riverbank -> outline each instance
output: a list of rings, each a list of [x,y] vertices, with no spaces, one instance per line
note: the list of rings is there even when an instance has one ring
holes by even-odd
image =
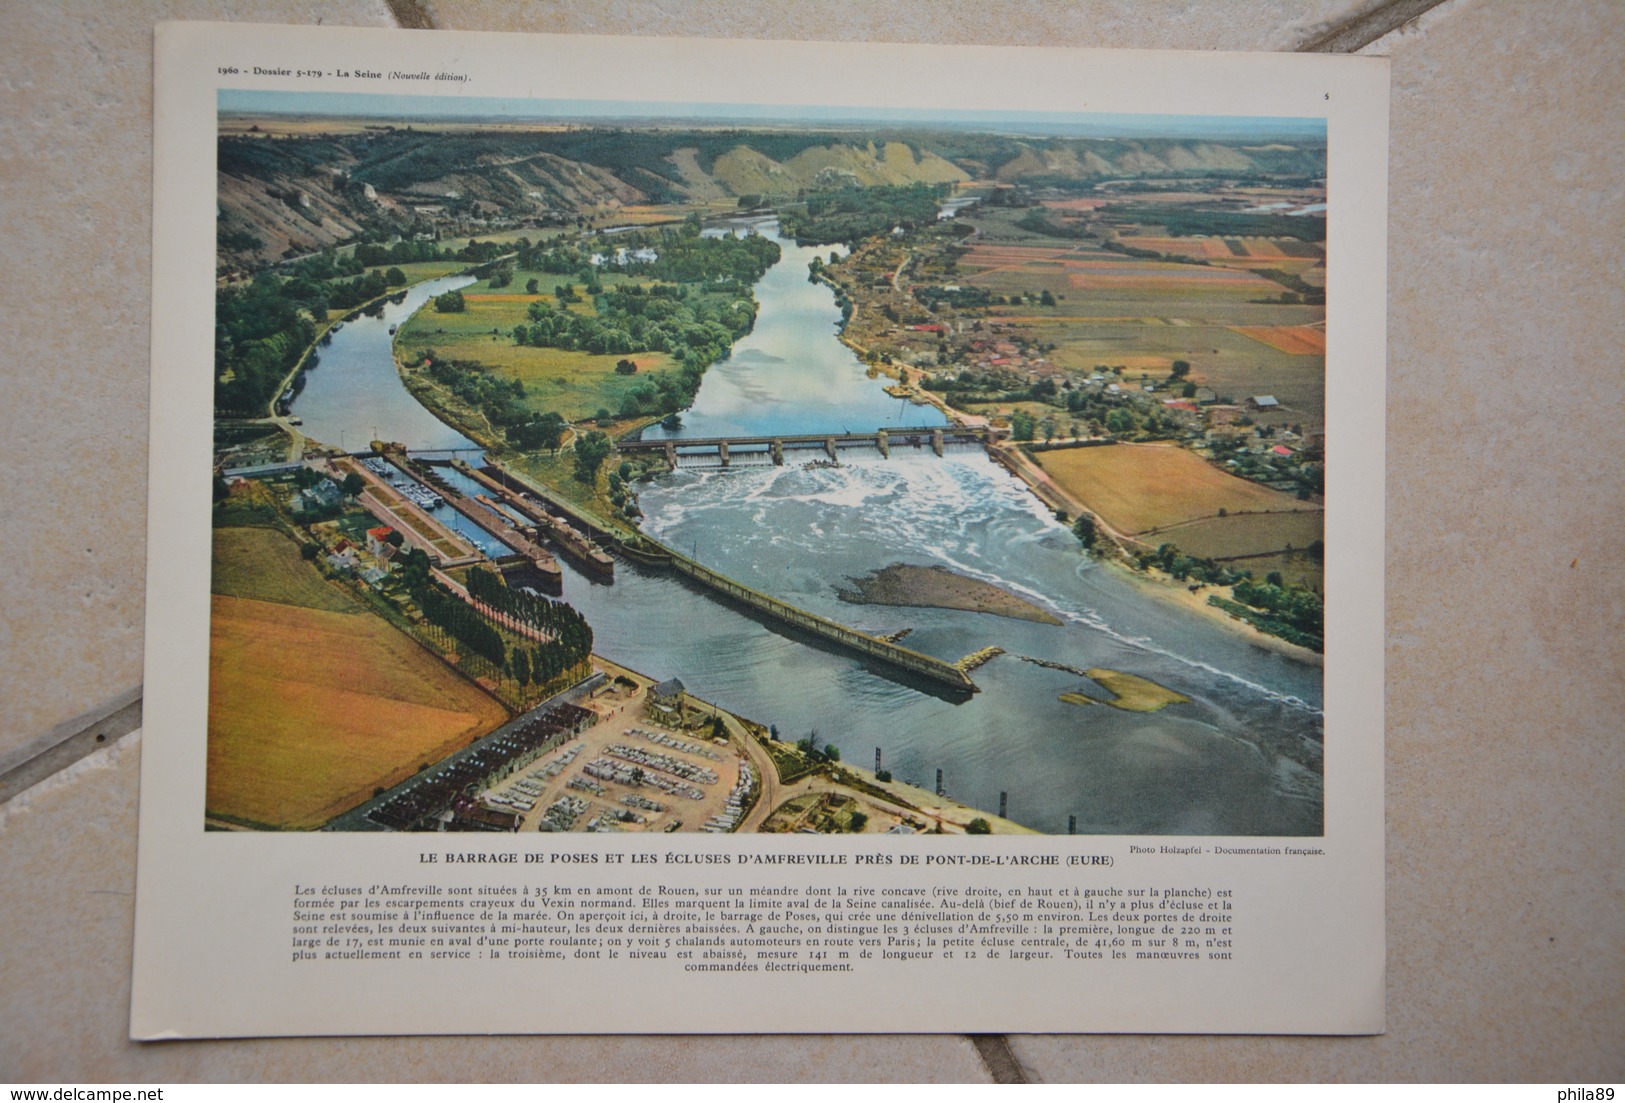
[[[875,772],[843,762],[826,765],[787,784],[772,785],[766,792],[773,794],[746,821],[744,830],[778,833],[849,831],[854,810],[866,816],[860,833],[1036,835],[1041,832],[925,788],[895,779],[883,782]],[[979,820],[988,830],[972,832],[970,827]]]
[[[1099,559],[1142,593],[1176,605],[1244,637],[1254,644],[1310,666],[1324,666],[1324,655],[1269,634],[1209,603],[1206,598],[1214,594],[1230,598],[1231,588],[1204,584],[1193,584],[1173,578],[1153,568],[1139,570],[1113,555],[1101,555]],[[1026,485],[1049,510],[1064,512],[1069,518],[1087,514],[1094,518],[1098,533],[1119,546],[1132,542],[1131,538],[1110,528],[1088,504],[1064,490],[1014,444],[989,446],[989,454]]]
[[[874,772],[843,761],[822,761],[801,751],[791,742],[771,739],[766,727],[712,702],[683,691],[678,708],[662,723],[701,741],[711,736],[713,720],[720,718],[732,744],[748,759],[756,778],[756,797],[733,830],[742,834],[807,831],[842,832],[851,831],[852,813],[862,812],[861,833],[883,834],[902,827],[901,833],[964,833],[976,819],[987,823],[990,835],[1040,834],[1034,830],[959,801],[895,779],[883,782]],[[639,723],[655,678],[597,654],[593,664],[612,681],[631,687],[589,705],[608,727],[596,734],[597,743],[622,732],[629,723]],[[784,758],[795,766],[790,783],[781,782],[775,758]]]
[[[1208,596],[1230,597],[1231,587],[1191,583],[1175,579],[1153,568],[1142,571],[1113,558],[1103,560],[1108,568],[1127,581],[1138,591],[1163,602],[1179,606],[1225,628],[1256,646],[1274,652],[1308,666],[1325,667],[1323,654],[1271,635],[1209,603]]]

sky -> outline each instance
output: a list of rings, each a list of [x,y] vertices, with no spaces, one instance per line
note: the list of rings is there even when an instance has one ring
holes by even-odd
[[[595,100],[550,100],[221,89],[218,110],[231,114],[276,114],[433,120],[569,122],[648,125],[654,123],[758,126],[789,123],[817,127],[865,126],[933,127],[1069,137],[1325,139],[1326,132],[1323,118],[1190,116],[992,111],[943,111],[916,109],[836,107],[785,107],[781,105],[705,104]]]

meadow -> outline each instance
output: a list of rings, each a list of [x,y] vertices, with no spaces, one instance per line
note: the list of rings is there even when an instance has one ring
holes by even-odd
[[[572,423],[595,417],[600,409],[618,411],[626,394],[650,374],[671,366],[671,358],[663,353],[642,353],[626,356],[516,345],[511,334],[516,325],[529,324],[528,305],[544,297],[551,301],[558,285],[577,282],[570,277],[519,269],[510,284],[498,289],[483,280],[464,289],[465,311],[440,313],[430,304],[406,322],[397,336],[397,353],[410,362],[423,350],[432,348],[443,358],[478,362],[488,369],[523,383],[527,394],[521,403],[537,414],[554,411]],[[633,375],[617,374],[616,367],[621,359],[631,359],[639,370]],[[574,313],[593,314],[590,301],[570,305]],[[540,294],[528,294],[524,289],[531,278],[537,279]],[[601,279],[607,288],[621,281],[621,277],[606,275]]]
[[[341,613],[359,612],[361,608],[354,597],[337,585],[324,579],[319,572],[302,559],[298,545],[279,530],[259,527],[226,527],[213,530],[213,569],[211,588],[214,594]]]

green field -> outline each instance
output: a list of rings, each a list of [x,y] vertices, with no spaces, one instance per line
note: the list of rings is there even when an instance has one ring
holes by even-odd
[[[607,496],[607,474],[621,460],[614,456],[604,465],[594,486],[589,487],[574,478],[574,456],[567,451],[556,456],[545,454],[516,454],[505,458],[507,464],[535,481],[551,488],[563,499],[585,510],[606,524],[613,523],[627,536],[634,531],[633,526],[621,516]]]
[[[259,527],[230,527],[213,530],[213,569],[211,589],[216,594],[343,613],[359,613],[361,609],[357,602],[340,587],[325,580],[313,566],[302,559],[298,544],[279,530]]]
[[[1204,558],[1226,559],[1279,551],[1289,548],[1304,549],[1315,541],[1324,539],[1324,513],[1319,510],[1260,514],[1231,514],[1225,517],[1211,517],[1189,523],[1142,533],[1140,538],[1148,543],[1172,542],[1187,554]]]

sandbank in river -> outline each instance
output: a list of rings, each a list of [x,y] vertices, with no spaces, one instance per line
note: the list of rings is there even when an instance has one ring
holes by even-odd
[[[855,604],[926,607],[972,611],[1054,625],[1063,623],[1038,606],[995,585],[960,574],[941,566],[919,566],[896,563],[861,578],[848,578],[856,589],[836,591],[840,600]]]

